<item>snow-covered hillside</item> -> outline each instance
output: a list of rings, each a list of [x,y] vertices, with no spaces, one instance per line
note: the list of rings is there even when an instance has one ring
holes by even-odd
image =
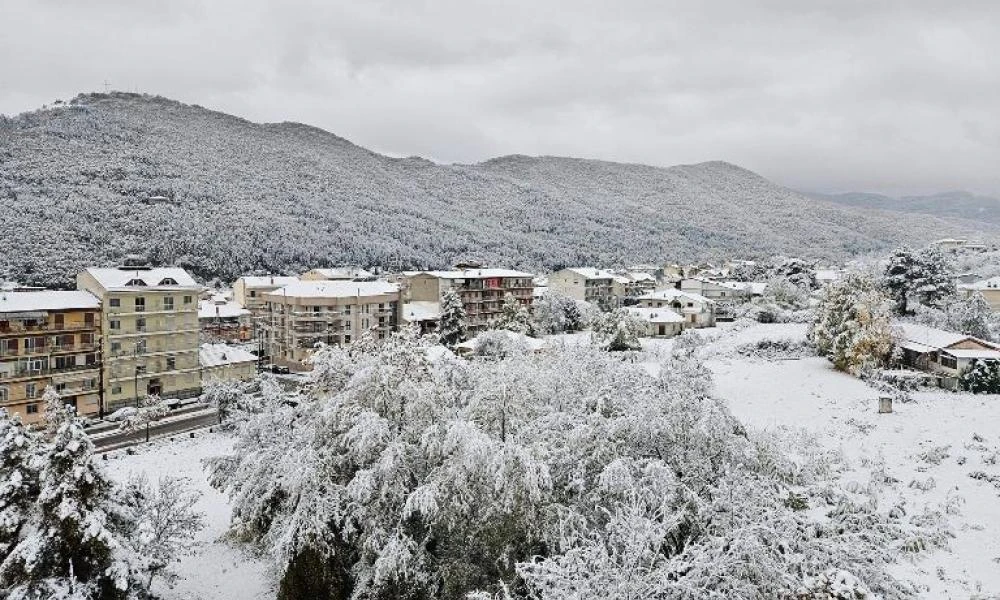
[[[614,265],[645,260],[692,260],[724,256],[759,257],[783,254],[830,258],[968,232],[969,224],[861,210],[805,197],[741,168],[721,162],[666,168],[565,158],[509,156],[474,165],[438,165],[420,158],[397,159],[376,154],[327,132],[295,123],[261,124],[157,97],[117,93],[82,95],[67,103],[0,121],[0,239],[13,240],[0,255],[0,276],[41,284],[69,284],[74,273],[87,265],[107,263],[136,252],[159,262],[181,264],[202,278],[231,278],[257,270],[287,272],[337,263],[401,267],[441,267],[461,258],[476,258],[492,264],[538,268],[570,264]]]

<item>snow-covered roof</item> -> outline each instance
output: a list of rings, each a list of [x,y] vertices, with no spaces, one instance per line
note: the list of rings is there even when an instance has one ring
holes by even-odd
[[[644,272],[637,272],[633,271],[627,273],[626,276],[633,281],[639,282],[640,281],[648,281],[655,282],[656,278],[652,274]]]
[[[140,288],[200,288],[194,280],[183,268],[175,267],[135,268],[122,267],[106,268],[92,268],[85,269],[105,290],[122,290]]]
[[[334,268],[317,268],[309,271],[330,280],[370,279],[375,277],[373,273],[364,269],[355,267],[336,267]]]
[[[233,301],[219,301],[214,299],[212,300],[199,300],[198,313],[198,319],[225,318],[237,318],[245,315],[249,315],[250,311]]]
[[[241,347],[221,343],[217,344],[203,343],[199,349],[199,359],[202,367],[213,367],[257,361],[257,357],[247,350]]]
[[[831,282],[839,280],[842,274],[841,271],[833,269],[819,269],[815,271],[815,277],[817,281],[826,282]]]
[[[415,301],[402,304],[402,312],[401,317],[404,321],[411,322],[434,320],[439,319],[441,314],[441,307],[439,302],[429,301]]]
[[[399,293],[399,284],[382,281],[363,281],[359,282],[338,280],[321,280],[317,281],[296,281],[275,290],[267,292],[267,296],[281,296],[319,298],[335,298],[361,296],[370,296]]]
[[[895,324],[902,333],[903,347],[918,351],[919,346],[929,347],[933,350],[943,349],[967,340],[972,340],[987,347],[993,348],[995,345],[977,338],[963,334],[951,332],[915,323],[899,322]]]
[[[245,287],[279,287],[299,281],[298,276],[277,276],[270,275],[266,276],[243,276],[236,281],[243,281]]]
[[[986,290],[1000,289],[1000,276],[965,284],[961,284],[959,287],[966,290],[975,290],[979,291]]]
[[[516,270],[489,268],[481,269],[451,270],[421,271],[412,271],[404,272],[404,276],[411,277],[424,274],[443,279],[467,279],[511,277],[522,278],[532,278],[533,274]]]
[[[0,314],[12,313],[82,309],[100,309],[100,300],[88,291],[47,291],[5,292],[0,292]]]
[[[672,288],[668,288],[661,290],[653,291],[638,297],[639,300],[659,300],[672,301],[676,299],[685,299],[700,303],[709,304],[713,304],[713,301],[699,294],[692,292],[687,292]]]
[[[583,267],[574,267],[570,268],[566,268],[565,270],[572,272],[588,280],[599,279],[612,279],[616,276],[612,272],[605,270],[595,268]]]
[[[652,323],[684,323],[684,318],[673,311],[665,308],[630,307],[627,310],[631,313]]]
[[[975,359],[988,360],[1000,360],[1000,351],[996,350],[972,349],[947,349],[942,352],[957,358]]]

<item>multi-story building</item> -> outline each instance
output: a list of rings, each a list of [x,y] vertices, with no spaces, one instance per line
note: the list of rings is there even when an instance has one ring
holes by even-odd
[[[377,339],[383,339],[398,328],[400,313],[400,289],[397,284],[380,281],[298,281],[264,294],[265,310],[262,326],[266,351],[273,363],[296,370],[309,369],[307,361],[317,344],[338,345],[349,344],[370,329]]]
[[[687,292],[672,288],[668,288],[640,296],[638,300],[638,307],[652,309],[667,308],[682,316],[684,321],[683,328],[695,328],[714,327],[716,323],[716,302],[698,294]]]
[[[548,279],[549,289],[575,299],[592,303],[604,309],[609,309],[617,305],[614,287],[616,275],[609,271],[600,269],[579,267],[562,269],[551,274]]]
[[[234,301],[226,299],[223,295],[217,294],[207,299],[199,300],[198,309],[199,325],[203,341],[212,342],[246,342],[251,340],[253,332],[250,311]]]
[[[376,278],[375,274],[367,270],[356,267],[336,267],[332,268],[317,268],[306,272],[301,275],[301,279],[314,281],[323,280],[371,281]]]
[[[265,304],[263,296],[267,293],[300,280],[297,276],[269,276],[244,276],[236,280],[233,285],[233,292],[234,300],[249,311],[253,317],[260,317],[264,314]]]
[[[22,292],[0,291],[0,406],[17,415],[27,424],[38,423],[43,417],[44,409],[40,401],[46,387],[52,386],[67,404],[74,406],[79,415],[87,416],[100,414],[100,384],[99,327],[100,303],[93,294],[77,291],[40,291]]]
[[[452,288],[460,295],[467,317],[467,329],[473,334],[487,328],[491,322],[500,316],[506,295],[511,295],[523,304],[530,307],[533,301],[533,275],[529,273],[503,269],[487,269],[483,268],[447,271],[420,271],[403,273],[408,302],[424,301],[440,302],[445,292]]]
[[[77,275],[77,288],[91,292],[99,298],[102,306],[101,331],[103,394],[104,410],[112,410],[135,403],[148,394],[171,398],[185,398],[200,394],[198,299],[200,288],[186,271],[180,268],[159,268],[124,266],[116,268],[90,268]]]

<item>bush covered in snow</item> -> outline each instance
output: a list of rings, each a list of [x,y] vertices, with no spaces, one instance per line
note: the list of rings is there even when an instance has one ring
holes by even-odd
[[[736,352],[745,356],[770,360],[804,358],[810,356],[815,356],[816,352],[815,347],[809,342],[804,340],[782,339],[763,339],[755,342],[744,344],[736,348]]]
[[[828,357],[837,369],[857,374],[867,369],[876,368],[885,364],[893,348],[889,301],[873,279],[863,274],[852,273],[825,289],[808,332],[809,339],[815,344],[819,354]]]
[[[574,598],[699,598],[703,597],[792,598],[803,590],[848,589],[849,584],[891,600],[910,597],[912,590],[894,580],[886,570],[905,543],[924,532],[900,513],[890,514],[870,488],[847,492],[833,485],[839,459],[804,439],[749,433],[712,394],[711,376],[692,350],[666,358],[659,376],[588,345],[551,348],[536,354],[515,354],[488,361],[465,361],[446,353],[431,362],[420,339],[406,331],[361,353],[326,347],[317,357],[325,365],[299,393],[276,390],[261,399],[268,407],[244,416],[233,453],[209,461],[212,483],[232,497],[232,536],[275,558],[280,597],[426,598],[503,597],[538,600]],[[790,459],[783,448],[795,448],[798,456]]]

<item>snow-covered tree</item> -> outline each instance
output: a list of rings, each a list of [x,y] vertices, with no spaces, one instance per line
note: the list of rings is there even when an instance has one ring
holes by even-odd
[[[620,308],[604,314],[595,320],[591,325],[595,344],[609,351],[616,351],[637,350],[641,348],[639,338],[645,335],[647,324],[643,320],[624,308]]]
[[[0,409],[0,564],[14,544],[27,520],[38,493],[38,472],[41,466],[38,454],[39,443],[36,435],[21,424],[20,420],[9,415],[5,409]]]
[[[896,312],[901,315],[912,314],[911,300],[926,306],[935,307],[955,293],[955,286],[951,266],[940,250],[934,245],[915,252],[906,247],[899,248],[890,256],[882,278],[882,284],[896,303]]]
[[[933,327],[976,337],[989,341],[995,339],[999,320],[993,312],[987,300],[977,292],[965,297],[953,296],[942,300],[937,308],[920,305],[914,309],[914,321]]]
[[[530,312],[527,307],[511,294],[505,294],[500,314],[490,325],[492,329],[506,330],[525,335],[534,335],[534,329]]]
[[[578,301],[569,297],[550,290],[548,294],[533,303],[532,310],[534,329],[538,332],[544,334],[553,334],[578,331],[584,327],[584,316]]]
[[[815,269],[813,265],[801,259],[796,258],[778,259],[772,270],[770,279],[778,279],[786,281],[799,288],[806,290],[816,289],[818,285],[816,280]]]
[[[42,402],[44,407],[44,412],[43,416],[47,432],[53,434],[68,420],[72,420],[75,416],[75,412],[72,407],[66,404],[53,386],[47,386],[44,391],[42,398]]]
[[[857,374],[863,370],[884,364],[892,350],[891,316],[887,305],[888,300],[874,280],[865,275],[852,273],[827,288],[815,310],[815,315],[808,334],[809,339],[815,344],[819,354],[828,357],[837,369]]]
[[[194,509],[200,495],[191,491],[188,480],[167,475],[160,478],[156,487],[152,486],[143,474],[130,478],[123,488],[120,497],[129,521],[135,525],[128,538],[128,545],[134,560],[133,569],[140,578],[144,591],[151,589],[154,578],[159,577],[169,584],[176,580],[176,574],[171,569],[172,564],[194,549],[196,536],[203,527],[203,515]]]
[[[132,432],[147,428],[152,423],[164,417],[169,411],[168,407],[159,396],[151,395],[147,395],[142,400],[137,410],[127,416],[119,422],[119,430],[126,432]]]
[[[115,487],[93,460],[93,446],[77,420],[70,419],[61,424],[42,454],[38,498],[16,544],[0,566],[0,588],[9,600],[20,600],[62,597],[100,599],[128,598],[136,589],[123,543],[132,528],[115,499]]]
[[[961,389],[977,394],[1000,394],[1000,362],[992,361],[973,360],[960,376],[959,382]]]
[[[467,339],[466,322],[467,318],[464,306],[458,293],[453,289],[449,289],[442,295],[441,312],[438,331],[440,343],[450,349]]]

